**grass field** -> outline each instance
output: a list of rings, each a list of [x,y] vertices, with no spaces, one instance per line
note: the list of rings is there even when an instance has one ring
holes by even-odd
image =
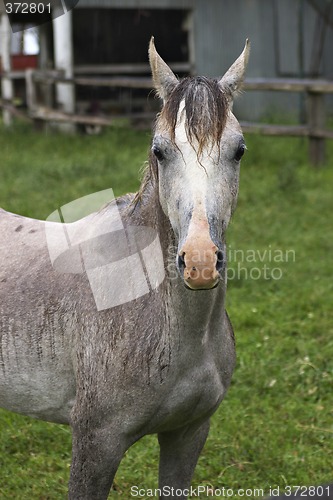
[[[239,489],[248,489],[247,498],[258,498],[261,489],[268,493],[270,488],[279,487],[281,491],[288,485],[310,485],[333,481],[333,307],[333,195],[333,144],[328,144],[328,161],[325,168],[315,170],[307,164],[307,144],[304,140],[247,136],[248,150],[243,160],[238,208],[228,233],[228,249],[230,264],[227,305],[236,333],[238,360],[231,388],[224,402],[212,419],[211,432],[195,473],[193,485],[208,485],[233,489],[235,500],[244,498]],[[58,207],[81,196],[110,187],[118,194],[137,189],[139,182],[139,170],[147,156],[150,134],[120,127],[107,131],[99,137],[70,137],[39,133],[19,125],[12,131],[0,130],[0,206],[10,211],[43,219]],[[71,438],[69,428],[37,421],[2,411],[0,415],[0,500],[65,500],[69,475]],[[128,451],[118,472],[110,498],[131,498],[130,487],[136,485],[145,488],[157,488],[158,449],[155,437],[149,436]]]

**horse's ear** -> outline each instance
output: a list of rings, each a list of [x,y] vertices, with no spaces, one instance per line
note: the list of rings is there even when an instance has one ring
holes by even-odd
[[[149,59],[152,73],[153,81],[156,90],[158,94],[163,100],[165,102],[171,93],[174,88],[179,84],[178,80],[172,71],[169,67],[159,55],[156,50],[154,42],[154,37],[152,37],[150,41],[149,48]]]
[[[219,82],[221,87],[230,91],[231,96],[241,90],[244,81],[245,73],[248,61],[250,50],[250,43],[248,39],[246,39],[245,46],[241,54],[232,65],[229,69],[224,75]]]

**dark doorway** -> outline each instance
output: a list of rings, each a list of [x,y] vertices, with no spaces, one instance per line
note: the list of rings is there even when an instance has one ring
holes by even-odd
[[[75,9],[73,13],[74,21],[74,59],[76,65],[85,64],[135,64],[147,62],[147,49],[150,37],[154,34],[159,52],[170,62],[186,62],[190,61],[189,46],[188,19],[189,11],[180,9]]]
[[[150,70],[148,62],[148,46],[150,38],[154,35],[157,48],[162,57],[172,66],[178,76],[184,76],[190,74],[192,61],[191,52],[191,11],[182,9],[116,9],[77,8],[73,10],[74,66],[77,74],[106,76],[126,75],[130,77],[150,77]],[[88,102],[89,110],[96,114],[100,108],[113,113],[126,114],[149,111],[156,107],[156,100],[148,99],[148,95],[152,95],[147,89],[96,87],[76,87],[77,102],[83,104],[83,109]]]

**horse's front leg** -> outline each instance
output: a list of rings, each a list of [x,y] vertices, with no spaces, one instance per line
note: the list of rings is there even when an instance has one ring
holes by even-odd
[[[109,425],[93,428],[85,422],[85,425],[76,425],[72,427],[73,432],[72,445],[72,460],[69,485],[69,500],[102,500],[107,499],[114,477],[124,453],[129,446],[121,435],[118,428],[116,429]]]
[[[179,496],[180,490],[185,493],[190,487],[192,477],[201,451],[206,441],[209,429],[209,419],[199,426],[198,425],[187,426],[172,432],[164,432],[158,434],[160,449],[159,487],[162,491],[161,500],[168,498],[174,498],[186,500],[188,495]],[[163,494],[163,488],[165,488],[165,497]],[[171,494],[173,487],[174,495]],[[176,496],[176,489],[178,491]]]

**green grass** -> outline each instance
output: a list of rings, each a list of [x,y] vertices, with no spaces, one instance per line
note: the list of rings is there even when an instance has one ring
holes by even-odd
[[[327,167],[316,170],[307,164],[307,141],[291,138],[267,138],[247,136],[248,151],[243,161],[238,208],[228,233],[229,254],[233,258],[237,249],[238,261],[231,262],[227,301],[237,340],[238,361],[231,388],[224,402],[212,419],[211,431],[195,473],[193,484],[233,488],[233,499],[240,499],[237,488],[261,488],[268,492],[270,487],[324,483],[333,479],[333,418],[332,392],[333,384],[333,227],[332,223],[333,203],[333,146],[329,143]],[[124,127],[111,129],[99,137],[65,137],[61,135],[37,133],[25,127],[18,126],[12,131],[0,130],[0,205],[7,210],[43,219],[59,206],[89,193],[110,187],[118,194],[136,189],[139,184],[139,170],[147,155],[150,133],[134,131]],[[66,427],[49,424],[0,411],[0,499],[58,500],[66,498],[70,459],[70,430]],[[118,472],[111,498],[130,498],[130,485],[152,488],[157,487],[158,447],[154,436],[143,439],[128,451]],[[255,251],[256,263],[250,260]],[[282,262],[275,261],[278,254]]]

